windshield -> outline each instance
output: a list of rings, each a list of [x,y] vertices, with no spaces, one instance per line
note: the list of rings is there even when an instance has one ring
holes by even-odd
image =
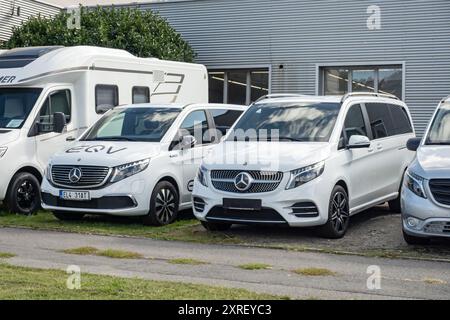
[[[180,110],[175,108],[128,108],[124,109],[116,109],[107,114],[98,121],[81,140],[84,141],[132,141],[159,142],[161,140],[180,112]]]
[[[446,103],[441,106],[437,112],[433,121],[427,138],[425,143],[429,145],[450,145],[450,103]]]
[[[305,141],[324,142],[329,140],[337,118],[340,108],[340,104],[336,103],[306,103],[286,103],[258,104],[250,107],[237,123],[234,129],[234,134],[230,135],[228,140],[264,140],[273,141],[277,140],[282,141]]]
[[[35,104],[43,89],[35,88],[0,88],[0,128],[7,128],[14,129],[21,128]]]

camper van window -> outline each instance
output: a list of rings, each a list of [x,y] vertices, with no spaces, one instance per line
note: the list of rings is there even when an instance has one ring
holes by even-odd
[[[111,109],[119,104],[119,96],[118,87],[114,85],[97,85],[95,88],[96,113],[100,114],[104,113],[110,109]]]
[[[132,103],[134,104],[145,103],[149,103],[150,101],[150,91],[148,87],[133,87],[132,92]]]
[[[58,112],[61,112],[65,114],[67,123],[71,122],[71,95],[70,90],[58,90],[60,91],[55,91],[50,94],[45,101],[40,111],[39,118],[40,129],[39,131],[41,134],[51,132],[53,131],[53,115]]]
[[[0,88],[0,128],[5,128],[14,129],[21,128],[34,106],[42,91],[40,88]]]

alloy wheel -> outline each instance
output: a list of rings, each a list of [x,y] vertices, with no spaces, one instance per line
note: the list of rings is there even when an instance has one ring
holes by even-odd
[[[346,229],[350,215],[349,214],[349,208],[347,199],[345,194],[339,191],[335,193],[332,202],[332,213],[331,217],[333,228],[338,232],[342,232]]]
[[[175,201],[175,197],[171,190],[167,188],[162,188],[158,193],[155,200],[155,209],[157,218],[162,224],[166,224],[170,222],[175,214],[176,205]]]
[[[32,181],[28,180],[24,180],[20,185],[17,190],[16,197],[17,205],[24,211],[30,211],[35,205],[37,195],[37,191]]]

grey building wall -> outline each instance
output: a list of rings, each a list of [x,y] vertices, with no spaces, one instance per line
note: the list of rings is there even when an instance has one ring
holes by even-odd
[[[26,21],[32,16],[37,16],[39,13],[43,16],[49,16],[57,14],[61,9],[55,6],[41,2],[32,0],[0,0],[0,41],[8,40],[11,35],[11,32],[14,26],[20,26],[22,22]],[[20,13],[21,14],[17,15],[17,8],[20,7]]]
[[[380,0],[374,1],[352,0],[186,0],[159,3],[139,4],[140,9],[153,9],[160,12],[190,43],[199,55],[197,61],[209,67],[234,67],[260,65],[271,65],[271,93],[291,92],[309,94],[317,94],[317,64],[335,64],[404,63],[405,100],[412,111],[417,131],[421,134],[440,99],[450,93],[450,0]],[[369,30],[366,25],[368,17],[367,11],[368,5],[378,5],[381,9],[381,30]],[[279,65],[284,65],[284,69],[279,69]]]

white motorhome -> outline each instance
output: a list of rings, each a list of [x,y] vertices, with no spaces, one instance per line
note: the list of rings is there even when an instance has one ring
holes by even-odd
[[[118,105],[138,103],[206,103],[208,99],[207,70],[201,65],[160,60],[152,58],[138,58],[123,50],[83,46],[76,47],[38,47],[13,49],[0,54],[0,199],[4,202],[10,211],[26,214],[32,213],[39,208],[40,202],[39,184],[42,179],[49,157],[77,138],[106,111]]]

